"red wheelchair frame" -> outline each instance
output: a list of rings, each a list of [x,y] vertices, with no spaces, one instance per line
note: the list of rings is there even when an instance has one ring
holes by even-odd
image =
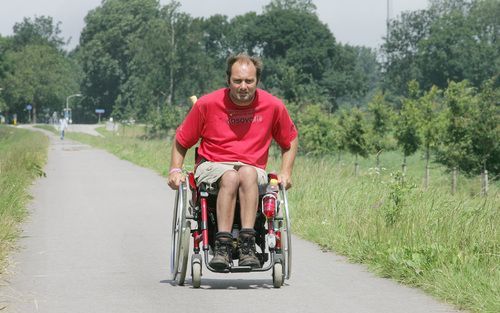
[[[267,188],[267,192],[259,197],[259,207],[255,224],[256,236],[256,245],[260,250],[257,254],[262,266],[254,269],[248,266],[237,266],[231,265],[229,269],[221,270],[216,270],[209,265],[209,256],[214,244],[214,238],[217,230],[216,215],[216,195],[209,193],[206,185],[197,186],[194,179],[194,175],[191,171],[187,177],[187,182],[182,183],[176,192],[172,225],[172,238],[170,268],[172,279],[180,285],[184,284],[186,277],[190,243],[190,236],[192,240],[191,273],[193,287],[197,288],[201,286],[202,267],[203,261],[209,271],[222,273],[245,272],[260,272],[272,270],[273,285],[276,289],[282,286],[285,279],[289,279],[291,275],[291,224],[286,190],[281,184],[273,188]],[[237,203],[233,232],[239,230],[239,204]],[[270,181],[277,178],[275,174],[269,174]],[[201,250],[205,254],[202,258]],[[236,235],[234,241],[236,247]],[[233,255],[234,259],[238,255]]]

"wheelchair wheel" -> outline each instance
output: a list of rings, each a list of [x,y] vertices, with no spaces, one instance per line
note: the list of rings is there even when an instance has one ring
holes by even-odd
[[[283,249],[284,264],[284,275],[286,279],[290,279],[292,270],[292,254],[291,221],[286,189],[280,185],[280,194],[283,206],[283,214],[284,224],[281,232]]]
[[[192,280],[193,288],[199,288],[201,285],[201,263],[197,262],[192,262]]]
[[[187,221],[181,235],[181,242],[179,254],[179,258],[178,283],[180,286],[184,285],[186,275],[187,271],[187,267],[189,254],[189,242],[191,234],[191,222]]]
[[[279,288],[283,285],[284,281],[284,277],[282,264],[280,263],[275,263],[273,267],[273,285],[275,288]]]
[[[177,280],[181,286],[184,282],[187,267],[187,263],[189,246],[190,226],[190,222],[186,222],[187,204],[187,187],[185,183],[182,183],[176,193],[172,223],[171,250],[170,268],[172,280]]]

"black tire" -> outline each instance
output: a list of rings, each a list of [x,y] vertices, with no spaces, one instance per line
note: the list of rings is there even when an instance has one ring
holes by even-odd
[[[182,231],[181,239],[181,243],[179,253],[179,258],[180,256],[178,267],[179,265],[177,279],[179,285],[184,285],[186,275],[187,271],[187,267],[189,255],[189,248],[191,232],[191,222],[187,221]]]
[[[280,185],[280,196],[283,209],[283,220],[284,220],[281,231],[282,252],[284,265],[283,267],[284,271],[284,275],[286,279],[290,279],[292,271],[292,241],[291,222],[289,205],[288,204],[287,193],[284,187]]]
[[[176,193],[174,205],[172,224],[171,249],[170,267],[171,277],[172,280],[177,280],[179,272],[179,267],[181,256],[181,249],[183,242],[182,238],[183,232],[186,228],[186,217],[187,207],[186,194],[187,196],[186,188],[187,188],[185,183],[182,183]]]

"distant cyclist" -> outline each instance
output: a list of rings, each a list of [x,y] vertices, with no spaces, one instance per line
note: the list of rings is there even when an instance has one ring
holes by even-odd
[[[66,130],[68,126],[67,119],[65,118],[61,118],[59,121],[60,139],[62,140],[64,139],[65,131]]]

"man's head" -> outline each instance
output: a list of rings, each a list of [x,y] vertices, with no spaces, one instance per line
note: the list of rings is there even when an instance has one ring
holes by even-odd
[[[228,58],[226,70],[230,92],[230,97],[235,104],[243,106],[251,104],[253,100],[262,69],[262,63],[258,58],[252,57],[245,54],[239,54]]]

